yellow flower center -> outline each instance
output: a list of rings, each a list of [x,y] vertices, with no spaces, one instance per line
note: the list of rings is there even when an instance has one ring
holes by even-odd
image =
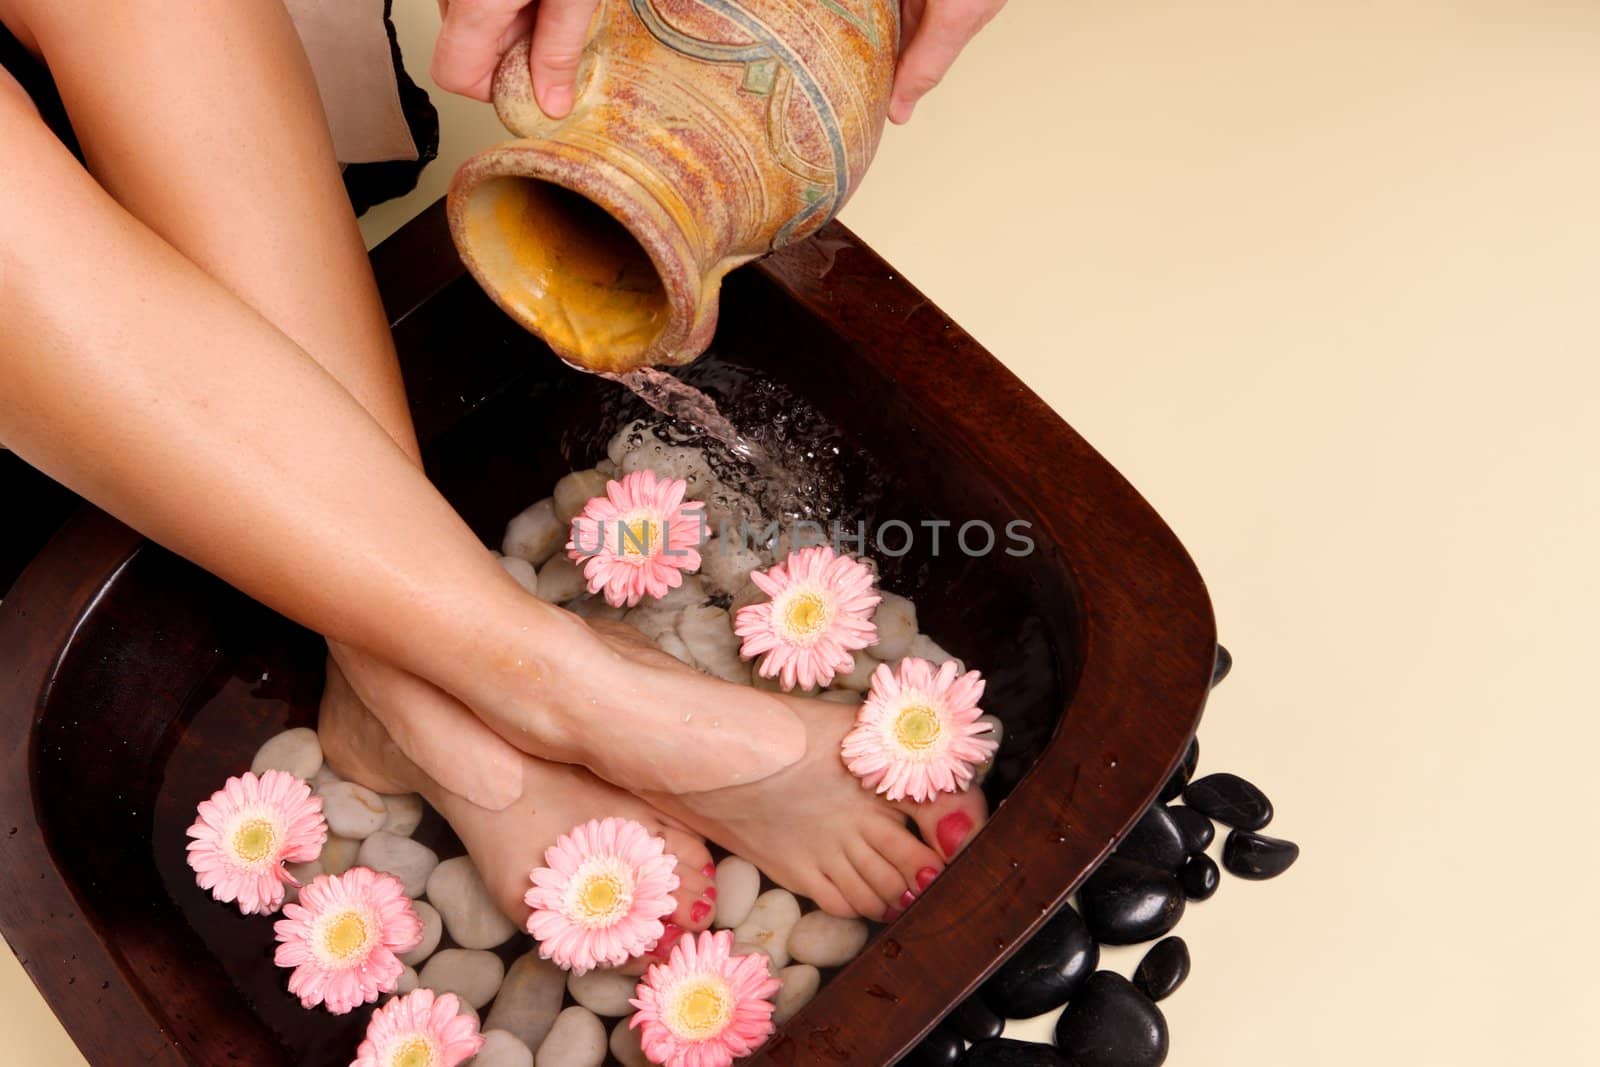
[[[336,916],[324,926],[322,938],[322,946],[327,955],[340,962],[350,962],[363,955],[369,944],[370,935],[366,919],[354,910]]]
[[[676,1036],[687,1041],[703,1041],[717,1036],[729,1025],[733,1016],[733,999],[725,982],[709,974],[687,979],[676,988],[664,1020]]]
[[[626,913],[631,904],[628,888],[617,874],[609,871],[599,871],[581,876],[573,894],[574,919],[585,926],[607,926],[617,921]]]
[[[785,636],[792,640],[812,640],[826,629],[830,621],[831,613],[827,599],[815,591],[801,591],[791,597],[783,612],[783,627]]]
[[[902,709],[894,719],[893,730],[897,742],[905,749],[915,752],[924,752],[939,743],[943,731],[940,720],[934,709],[924,704],[912,704]]]
[[[394,1049],[389,1060],[389,1067],[435,1067],[437,1060],[433,1043],[420,1035],[410,1037]]]
[[[238,827],[233,836],[232,844],[235,855],[246,863],[256,863],[269,857],[275,850],[277,836],[271,821],[261,818],[256,818],[245,822]]]
[[[631,556],[648,556],[652,554],[652,546],[658,542],[657,525],[646,517],[641,517],[623,524],[618,531],[619,550],[622,555]]]

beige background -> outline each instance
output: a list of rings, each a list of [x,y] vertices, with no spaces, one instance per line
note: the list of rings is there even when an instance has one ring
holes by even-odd
[[[1180,926],[1196,957],[1193,978],[1165,1007],[1175,1038],[1170,1065],[1562,1064],[1588,1059],[1599,889],[1596,701],[1590,682],[1597,644],[1595,358],[1600,352],[1600,7],[1582,0],[1153,2],[1016,0],[909,128],[890,132],[876,170],[845,219],[1030,383],[1137,484],[1185,540],[1210,582],[1222,634],[1239,661],[1203,727],[1204,769],[1231,769],[1260,781],[1279,806],[1274,828],[1304,845],[1303,861],[1276,884],[1229,882]],[[7,956],[0,966],[0,1027],[13,1060],[42,1067],[79,1063]],[[486,108],[445,103],[446,155],[411,201],[372,213],[374,239],[439,194],[463,152],[496,136]],[[435,0],[401,0],[406,46],[414,71],[424,73]]]

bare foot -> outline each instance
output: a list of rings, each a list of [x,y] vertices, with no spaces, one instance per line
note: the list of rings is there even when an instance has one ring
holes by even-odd
[[[712,859],[702,839],[639,799],[600,780],[580,767],[543,761],[507,748],[507,758],[519,762],[523,780],[518,799],[502,810],[488,810],[442,788],[403,753],[376,718],[363,705],[338,669],[331,665],[319,715],[319,736],[329,764],[345,777],[383,793],[420,792],[460,836],[500,909],[522,929],[531,912],[524,901],[532,869],[543,865],[543,852],[558,836],[586,820],[613,816],[633,819],[665,839],[668,851],[677,857],[680,885],[663,944],[676,943],[674,927],[695,932],[709,925],[715,898]]]
[[[838,748],[855,721],[854,707],[787,696],[780,697],[807,726],[808,751],[799,763],[758,783],[678,796],[646,795],[652,804],[756,865],[778,884],[809,897],[831,914],[889,921],[929,884],[987,818],[986,803],[980,790],[944,795],[929,803],[891,802],[865,789],[844,767]],[[906,826],[908,817],[916,823],[922,841]]]

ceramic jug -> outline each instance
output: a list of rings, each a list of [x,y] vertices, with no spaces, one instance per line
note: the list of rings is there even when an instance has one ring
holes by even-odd
[[[715,327],[721,278],[732,268],[814,233],[837,214],[873,159],[886,119],[898,42],[900,0],[601,0],[581,66],[575,105],[569,116],[552,121],[534,101],[526,40],[506,54],[492,90],[499,119],[516,137],[465,162],[451,185],[448,208],[452,236],[468,268],[499,306],[571,363],[602,373],[690,362],[707,348]]]

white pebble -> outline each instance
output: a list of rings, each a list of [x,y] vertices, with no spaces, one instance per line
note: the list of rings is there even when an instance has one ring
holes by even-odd
[[[439,862],[437,854],[431,849],[411,839],[380,830],[364,840],[358,852],[357,863],[373,870],[390,874],[400,880],[408,897],[417,898],[425,892],[429,877]]]
[[[866,923],[858,919],[837,917],[819,910],[804,914],[794,926],[788,940],[788,951],[793,960],[821,968],[841,966],[857,956],[865,946],[869,933]]]
[[[625,607],[611,605],[601,596],[590,595],[578,598],[565,605],[567,609],[582,618],[593,619],[622,620],[628,611]]]
[[[563,524],[563,528],[569,527],[573,520],[591,499],[605,495],[609,478],[597,470],[589,469],[568,474],[556,483],[553,498],[556,518]]]
[[[361,841],[330,834],[324,845],[319,858],[322,868],[322,873],[329,875],[342,875],[354,866]]]
[[[476,1009],[480,1009],[494,998],[500,987],[505,973],[504,964],[496,954],[487,951],[453,948],[440,951],[433,955],[423,967],[419,975],[420,985],[438,994],[453,993],[463,1002]]]
[[[642,1050],[641,1031],[635,1028],[630,1028],[628,1019],[623,1019],[616,1024],[611,1033],[609,1048],[612,1056],[624,1067],[653,1067],[649,1059]]]
[[[863,651],[853,652],[854,667],[850,672],[836,675],[831,684],[831,688],[865,694],[870,688],[872,675],[881,662]]]
[[[858,705],[862,702],[863,694],[847,690],[829,690],[821,694],[820,699],[830,702],[848,705]]]
[[[628,1000],[634,995],[639,980],[608,969],[597,969],[582,975],[570,974],[567,981],[567,988],[576,1002],[600,1016],[614,1018],[629,1015],[634,1011]]]
[[[739,658],[740,639],[734,635],[728,611],[710,605],[686,608],[678,622],[677,633],[697,663],[709,673],[724,680],[749,685],[751,680],[751,667]]]
[[[326,762],[322,766],[311,780],[314,791],[320,796],[323,788],[345,779]]]
[[[353,782],[342,781],[331,784],[322,791],[323,811],[330,831],[335,835],[361,841],[379,830],[387,818],[387,809],[381,796],[373,791]]]
[[[734,929],[734,951],[740,955],[759,950],[769,957],[774,973],[789,963],[788,940],[794,927],[801,917],[800,905],[794,895],[783,889],[774,889],[760,895],[747,918]]]
[[[488,1030],[483,1033],[484,1043],[478,1054],[467,1062],[467,1067],[534,1067],[535,1061],[533,1052],[527,1045],[515,1036],[503,1030]]]
[[[764,602],[769,599],[766,593],[752,582],[747,582],[734,596],[728,610],[731,616],[736,617],[740,609],[747,606]]]
[[[673,611],[704,604],[709,597],[700,576],[691,574],[683,577],[679,586],[668,591],[667,595],[654,599],[654,604],[661,609]]]
[[[509,1031],[532,1049],[540,1047],[561,1009],[566,989],[566,973],[551,962],[540,958],[537,951],[531,951],[520,957],[511,965],[487,1019],[486,1028]]]
[[[426,889],[429,900],[438,909],[446,929],[456,944],[469,949],[490,949],[504,943],[516,933],[516,926],[499,910],[470,858],[463,856],[440,862],[428,879]]]
[[[996,743],[995,755],[998,756],[999,746],[1003,744],[1004,730],[1004,724],[994,715],[983,715],[976,721],[981,724],[986,724],[990,726],[990,734],[977,736],[992,740]],[[992,771],[994,764],[994,757],[974,768],[973,786],[981,786]]]
[[[630,439],[637,435],[647,440],[654,440],[654,435],[648,429],[644,420],[638,419],[624,426],[609,440],[607,447],[607,459],[616,467],[620,468],[624,458],[633,446]]]
[[[510,556],[501,556],[496,558],[505,571],[512,576],[523,589],[533,595],[538,596],[538,574],[534,565],[525,560]]]
[[[599,1067],[605,1061],[608,1045],[608,1038],[604,1025],[597,1016],[583,1007],[575,1006],[562,1010],[537,1054],[536,1061],[537,1067]]]
[[[554,555],[568,540],[569,527],[557,518],[553,500],[548,497],[534,504],[513,518],[508,524],[501,547],[503,556],[521,559],[537,567]]]
[[[700,573],[709,589],[714,593],[731,595],[739,591],[749,579],[750,572],[762,566],[760,556],[737,538],[726,540],[719,536],[710,538],[701,549],[702,563]]]
[[[404,837],[410,837],[420,824],[424,811],[422,798],[416,794],[396,794],[383,796],[387,814],[385,821],[381,829],[385,832]]]
[[[739,926],[748,918],[760,891],[761,873],[754,865],[740,857],[729,855],[716,866],[715,884],[718,894],[715,904],[714,926],[719,929],[729,929]]]
[[[420,980],[417,971],[408,965],[404,967],[393,993],[403,996],[419,988]]]
[[[965,663],[945,650],[926,635],[918,633],[911,643],[908,655],[929,661],[936,667],[952,661],[956,664],[958,670],[965,671]]]
[[[893,663],[909,654],[911,645],[917,634],[917,622],[915,604],[906,598],[884,591],[883,600],[876,609],[873,620],[878,632],[878,641],[867,650],[877,659]]]
[[[563,552],[552,557],[538,571],[537,596],[550,603],[563,603],[581,596],[587,590],[586,581],[580,567]]]
[[[620,473],[619,469],[615,463],[608,457],[596,463],[595,468],[609,479],[615,479]]]
[[[258,776],[268,770],[278,770],[309,781],[317,775],[323,764],[323,754],[316,731],[306,728],[296,728],[278,734],[266,741],[255,754],[250,769]]]
[[[425,901],[413,900],[413,906],[422,924],[422,940],[415,949],[398,956],[402,963],[412,967],[421,966],[434,953],[442,939],[443,928],[441,916],[435,907]]]
[[[320,856],[308,862],[286,864],[286,871],[302,886],[307,885],[324,872],[322,861]],[[285,885],[285,903],[294,903],[298,901],[299,893],[299,888],[293,885]]]
[[[774,999],[775,1011],[772,1019],[779,1025],[784,1024],[812,1000],[820,988],[821,976],[817,968],[807,964],[797,964],[783,968],[777,975],[782,984]]]
[[[658,642],[665,633],[674,633],[682,611],[662,608],[655,605],[643,605],[627,612],[622,621],[638,630],[652,641]]]
[[[675,631],[668,631],[656,638],[656,643],[661,649],[688,666],[698,668],[699,664],[694,659],[688,648]]]

